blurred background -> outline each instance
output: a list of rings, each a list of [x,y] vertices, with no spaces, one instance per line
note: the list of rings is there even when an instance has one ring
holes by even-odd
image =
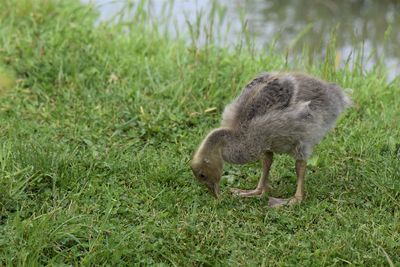
[[[281,51],[286,54],[289,59],[298,59],[311,61],[323,59],[329,46],[334,46],[337,67],[343,66],[347,63],[351,66],[353,61],[360,60],[366,71],[373,68],[378,62],[387,67],[388,81],[393,80],[400,72],[400,1],[394,0],[339,0],[335,1],[325,0],[227,0],[215,1],[211,0],[151,1],[138,1],[82,0],[83,3],[91,4],[100,12],[99,23],[108,22],[128,16],[137,12],[138,7],[145,10],[146,18],[159,29],[168,32],[170,36],[180,37],[197,45],[206,45],[209,40],[220,46],[233,46],[245,42],[258,52]]]

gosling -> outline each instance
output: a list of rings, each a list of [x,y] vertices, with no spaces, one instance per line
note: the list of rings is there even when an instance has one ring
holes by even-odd
[[[310,156],[313,149],[333,126],[339,116],[352,102],[339,86],[301,73],[263,73],[247,84],[238,97],[230,104],[224,110],[220,127],[211,131],[202,142],[195,153],[191,162],[191,168],[198,181],[206,186],[213,196],[218,198],[220,194],[220,182],[224,162],[235,164],[247,164],[261,159],[262,165],[262,174],[257,186],[254,190],[247,190],[234,188],[230,189],[234,195],[242,197],[261,197],[270,187],[268,177],[274,154],[287,154],[295,158],[295,169],[297,177],[297,187],[294,196],[288,199],[274,198],[270,197],[268,202],[270,207],[278,207],[302,202],[304,198],[304,180],[307,160]]]

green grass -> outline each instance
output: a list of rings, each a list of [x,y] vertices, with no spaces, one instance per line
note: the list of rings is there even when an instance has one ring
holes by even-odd
[[[139,8],[131,19],[93,27],[97,15],[91,8],[80,5],[77,1],[0,0],[0,265],[111,265],[238,266],[338,266],[351,264],[365,266],[400,266],[400,79],[387,84],[383,66],[365,73],[359,61],[353,68],[335,69],[333,48],[329,48],[325,62],[289,65],[284,54],[272,50],[268,53],[257,53],[242,44],[231,48],[218,48],[210,43],[203,48],[170,38],[149,26],[143,9]],[[235,176],[233,181],[223,180],[221,200],[216,201],[195,182],[188,166],[191,155],[206,133],[218,125],[223,108],[241,89],[248,80],[263,70],[293,70],[301,70],[352,89],[355,106],[340,119],[337,126],[318,146],[309,164],[306,180],[307,201],[298,206],[276,210],[267,207],[267,199],[238,199],[228,195],[229,186],[253,188],[261,172],[258,164],[239,166],[225,165],[226,174]],[[271,173],[275,196],[290,196],[295,190],[294,163],[289,157],[276,157]],[[209,108],[216,108],[215,112],[204,112]]]

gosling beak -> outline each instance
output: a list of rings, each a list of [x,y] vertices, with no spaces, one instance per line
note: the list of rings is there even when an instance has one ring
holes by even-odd
[[[217,199],[219,198],[220,192],[220,188],[219,183],[209,183],[211,184],[206,184],[207,187],[212,195]]]

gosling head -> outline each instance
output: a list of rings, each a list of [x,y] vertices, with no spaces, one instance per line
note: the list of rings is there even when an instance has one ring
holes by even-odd
[[[191,163],[191,168],[196,179],[201,183],[206,186],[211,194],[216,198],[218,198],[220,193],[220,187],[219,185],[223,169],[223,161],[215,157],[210,158],[206,157],[200,157],[195,155]]]
[[[191,164],[191,168],[195,176],[198,181],[206,186],[212,195],[216,198],[218,198],[220,193],[220,189],[219,184],[223,170],[223,166],[222,147],[223,147],[225,138],[228,133],[227,129],[220,128],[214,130],[210,132],[200,145],[193,157]]]

